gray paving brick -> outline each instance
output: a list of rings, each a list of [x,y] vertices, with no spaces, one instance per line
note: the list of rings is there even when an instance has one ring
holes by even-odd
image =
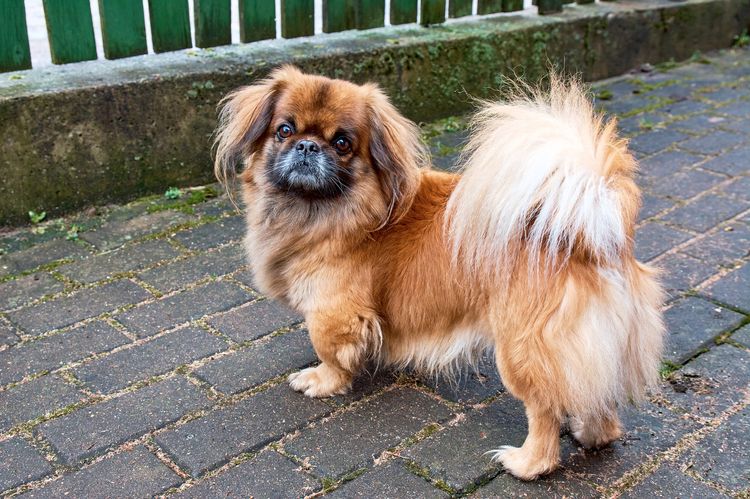
[[[504,445],[521,446],[526,436],[527,428],[525,414],[522,404],[509,396],[504,396],[487,407],[468,414],[464,420],[428,438],[405,450],[402,455],[414,460],[420,467],[428,469],[431,476],[444,480],[453,489],[459,491],[480,483],[495,475],[502,469],[501,465],[492,462],[485,453]],[[460,442],[461,451],[456,453],[456,445]]]
[[[717,154],[728,149],[735,147],[740,144],[745,140],[743,136],[736,133],[724,131],[715,131],[703,136],[689,139],[680,143],[680,148],[692,152],[709,155]]]
[[[36,245],[24,250],[7,254],[0,257],[0,276],[18,273],[33,269],[38,267],[58,260],[70,258],[75,259],[83,257],[89,254],[82,245],[77,244],[71,241],[58,239]]]
[[[81,233],[81,238],[102,250],[113,249],[124,244],[129,241],[138,239],[147,235],[163,231],[170,227],[189,221],[189,216],[183,213],[169,210],[138,216],[134,218],[111,219],[95,231]]]
[[[15,328],[6,320],[0,317],[0,347],[12,345],[16,344],[20,340],[16,333]]]
[[[721,192],[727,195],[743,201],[750,201],[750,176],[744,176],[736,179],[729,184],[720,188]]]
[[[97,287],[84,289],[70,295],[22,309],[8,314],[9,319],[16,324],[24,331],[32,335],[37,335],[55,329],[63,328],[85,319],[97,316],[125,305],[134,304],[149,298],[153,295],[129,280],[123,280],[109,283]]]
[[[635,241],[636,245],[635,254],[638,259],[642,261],[648,261],[677,245],[691,238],[691,234],[653,222],[649,222],[640,227],[636,232]]]
[[[715,102],[724,102],[737,99],[747,94],[745,89],[741,89],[729,87],[724,87],[712,91],[703,93],[701,97],[711,100]]]
[[[86,325],[61,333],[41,338],[34,341],[18,345],[0,352],[0,385],[5,385],[19,380],[28,375],[58,368],[65,364],[83,359],[93,354],[108,351],[129,341],[126,337],[106,323],[99,321],[95,321]]]
[[[446,419],[452,413],[447,407],[423,394],[412,389],[400,388],[383,393],[365,402],[361,406],[336,416],[316,427],[308,429],[285,446],[287,451],[309,461],[316,474],[331,477],[339,477],[362,466],[369,466],[379,454],[419,431],[429,423]]]
[[[231,458],[244,452],[254,451],[286,434],[294,431],[310,421],[318,418],[330,412],[333,408],[318,399],[311,399],[292,391],[285,383],[243,400],[232,406],[215,411],[204,417],[192,421],[157,436],[155,441],[171,455],[180,466],[194,476],[200,475],[227,462]]]
[[[750,228],[745,224],[734,222],[720,228],[714,233],[689,245],[682,249],[683,252],[697,258],[715,265],[729,265],[746,256],[750,251]]]
[[[669,208],[675,205],[674,201],[655,196],[645,191],[642,196],[642,205],[638,215],[638,222],[640,222],[655,216]]]
[[[703,168],[722,173],[733,175],[738,175],[750,171],[750,144],[746,144],[720,155],[710,160],[702,165]]]
[[[642,175],[648,178],[661,178],[675,173],[684,168],[689,167],[705,159],[700,156],[682,151],[665,151],[645,159],[640,162],[640,171]]]
[[[232,213],[237,214],[238,208],[230,201],[229,197],[225,195],[221,195],[221,196],[206,202],[198,204],[193,207],[196,214],[202,216],[209,216],[218,217]],[[224,190],[220,188],[216,190]]]
[[[240,216],[231,216],[187,230],[176,233],[173,238],[179,241],[188,248],[192,250],[205,250],[235,241],[239,241],[244,237],[245,229],[245,224],[244,217]]]
[[[14,387],[0,393],[0,432],[6,431],[16,425],[39,417],[77,402],[84,400],[86,396],[73,386],[52,375],[48,375]]]
[[[688,363],[686,367],[675,373],[670,381],[672,392],[664,391],[672,404],[688,414],[709,418],[713,418],[744,397],[743,392],[750,383],[750,352],[727,344],[715,347]]]
[[[700,283],[718,271],[715,266],[688,255],[679,252],[669,255],[659,262],[659,266],[662,271],[660,279],[664,288],[671,297],[676,297]]]
[[[506,473],[501,473],[488,484],[469,496],[474,499],[520,497],[543,498],[558,498],[562,499],[573,498],[597,498],[602,496],[584,482],[558,471],[550,475],[541,477],[532,482],[524,482]]]
[[[256,339],[284,327],[289,327],[304,320],[301,316],[275,300],[268,299],[248,304],[247,306],[234,309],[210,319],[209,324],[236,341],[241,342]]]
[[[318,481],[301,471],[299,466],[274,451],[264,451],[254,458],[225,471],[221,474],[201,482],[179,494],[175,497],[202,499],[209,497],[252,497],[258,499],[272,499],[297,498],[306,496],[320,489],[321,485]]]
[[[694,100],[686,100],[684,99],[677,102],[667,105],[662,108],[665,112],[669,113],[674,116],[708,112],[713,108],[712,104],[705,103]]]
[[[750,136],[750,118],[746,117],[737,121],[730,121],[721,124],[722,128],[738,133],[742,134],[746,136]]]
[[[137,381],[168,372],[180,365],[184,365],[226,349],[228,345],[220,339],[194,326],[189,327],[170,333],[143,344],[123,350],[83,365],[73,370],[76,377],[95,390],[105,394],[125,387]]]
[[[149,270],[140,274],[139,278],[163,292],[169,292],[177,290],[189,284],[210,276],[221,276],[233,272],[245,264],[245,257],[240,245],[230,245],[213,252],[195,256]]]
[[[667,336],[664,357],[672,362],[679,364],[684,363],[701,349],[711,345],[715,337],[727,330],[737,326],[745,319],[742,315],[699,298],[695,297],[688,297],[678,301],[669,309],[665,313],[665,320],[667,328]]]
[[[60,479],[52,482],[39,489],[31,491],[23,495],[24,498],[46,498],[75,497],[91,499],[98,498],[127,497],[154,497],[172,487],[178,486],[183,480],[141,445],[133,449],[112,456],[84,469],[64,476]]]
[[[429,377],[423,379],[423,383],[432,388],[444,398],[458,403],[475,404],[504,391],[492,353],[488,353],[481,358],[476,370],[468,366],[455,380],[442,376],[437,378]]]
[[[747,118],[750,114],[750,101],[740,101],[734,102],[718,109],[723,114],[740,118]],[[746,69],[742,68],[743,72]]]
[[[652,154],[661,151],[674,144],[682,141],[690,137],[683,133],[668,129],[662,130],[650,131],[633,138],[629,144],[631,149],[646,154]]]
[[[85,283],[92,283],[106,278],[118,273],[138,270],[162,261],[177,257],[179,253],[168,243],[162,240],[153,240],[138,244],[129,246],[110,252],[91,257],[84,260],[63,266],[58,269],[60,273],[74,280]]]
[[[692,498],[711,499],[728,497],[717,490],[694,479],[682,473],[673,465],[665,465],[649,476],[645,480],[623,494],[621,497],[628,499],[655,498]]]
[[[736,493],[747,489],[750,485],[750,408],[746,407],[737,413],[729,417],[719,428],[697,444],[695,448],[685,459],[693,465],[692,469],[705,479],[718,483]]]
[[[165,380],[119,397],[84,408],[62,417],[51,420],[39,426],[38,430],[52,445],[66,464],[72,465],[79,461],[102,453],[109,448],[137,438],[149,431],[154,430],[178,419],[186,413],[207,406],[209,402],[200,390],[183,378],[178,377]]]
[[[721,278],[716,282],[706,289],[705,293],[709,296],[721,302],[741,309],[748,313],[750,313],[750,279],[750,263],[745,263],[738,269],[734,270]]]
[[[731,123],[731,119],[724,116],[717,115],[716,112],[713,110],[704,114],[695,115],[683,120],[678,121],[670,125],[676,129],[696,133],[703,133],[715,130],[720,126]]]
[[[388,386],[392,385],[397,379],[397,373],[389,370],[383,369],[373,365],[369,365],[355,378],[352,384],[352,389],[347,393],[343,395],[335,395],[328,400],[341,406],[345,406],[372,394],[383,390]]]
[[[284,373],[304,367],[315,362],[317,357],[311,345],[307,331],[301,330],[274,337],[263,343],[238,351],[209,363],[197,370],[196,375],[209,383],[221,392],[230,394],[234,394],[255,386]]]
[[[395,460],[379,466],[354,480],[346,483],[327,496],[333,498],[369,498],[373,497],[386,498],[408,498],[412,499],[447,498],[447,493],[435,487],[426,480],[408,471],[403,464]]]
[[[732,334],[731,339],[736,342],[739,343],[749,349],[750,349],[750,324],[738,330]]]
[[[0,443],[0,492],[17,487],[27,482],[40,479],[53,471],[51,465],[44,460],[41,455],[26,442],[19,437],[13,437]]]
[[[133,308],[116,316],[114,318],[140,337],[150,336],[164,330],[201,317],[205,315],[229,309],[247,301],[252,298],[248,293],[235,285],[224,281],[219,281],[206,284],[178,294],[166,297],[140,307]]]
[[[671,199],[686,200],[695,196],[713,187],[726,179],[724,176],[699,170],[684,170],[665,177],[648,188],[655,194],[666,197]]]
[[[662,217],[663,220],[676,225],[699,232],[703,232],[728,219],[744,211],[750,206],[750,202],[734,199],[723,195],[710,193],[674,210]]]
[[[252,289],[257,291],[255,287],[255,283],[252,274],[251,270],[243,270],[245,271],[240,271],[234,274],[233,278],[248,287]]]
[[[62,291],[64,287],[63,283],[55,279],[50,275],[46,273],[37,273],[20,278],[0,284],[0,311],[10,310],[29,303],[46,295],[56,293]]]

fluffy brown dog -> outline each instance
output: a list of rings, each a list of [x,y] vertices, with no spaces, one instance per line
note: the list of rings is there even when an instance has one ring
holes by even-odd
[[[651,270],[633,258],[634,223],[639,206],[639,192],[632,178],[637,165],[611,123],[604,125],[578,85],[553,78],[551,92],[522,91],[505,103],[489,103],[476,116],[462,176],[432,171],[416,125],[404,118],[375,85],[361,85],[304,74],[289,65],[273,72],[268,79],[230,94],[223,105],[217,141],[216,175],[225,182],[239,163],[248,228],[245,242],[257,288],[304,314],[320,364],[289,376],[291,387],[314,398],[344,393],[369,357],[385,365],[412,366],[432,373],[450,369],[492,347],[506,389],[524,402],[530,428],[522,448],[502,447],[494,455],[513,475],[526,480],[554,470],[559,462],[559,426],[569,416],[573,433],[582,445],[600,447],[621,436],[617,405],[639,398],[657,375],[663,329],[659,310],[662,294]]]

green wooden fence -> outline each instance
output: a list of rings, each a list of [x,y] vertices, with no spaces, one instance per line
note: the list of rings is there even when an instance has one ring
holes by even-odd
[[[389,23],[394,25],[420,22],[424,25],[439,24],[449,18],[459,18],[472,14],[472,0],[344,0],[322,0],[322,31],[328,33],[352,29],[370,29],[385,26],[386,1],[390,7]],[[276,13],[274,0],[193,0],[195,46],[204,48],[231,44],[231,1],[238,1],[240,41],[244,43],[276,38]],[[89,0],[43,0],[43,4],[52,63],[63,64],[97,58],[93,24]],[[147,35],[144,9],[142,0],[98,0],[103,49],[106,59],[115,59],[147,53]],[[193,47],[188,0],[148,0],[149,26],[154,52],[166,52]],[[31,68],[31,61],[24,0],[0,0],[0,73]],[[281,37],[288,38],[314,35],[314,0],[280,0]],[[478,0],[478,15],[523,10],[523,0]],[[561,12],[563,4],[574,0],[535,0],[540,15]],[[579,3],[590,3],[595,0],[575,0]]]

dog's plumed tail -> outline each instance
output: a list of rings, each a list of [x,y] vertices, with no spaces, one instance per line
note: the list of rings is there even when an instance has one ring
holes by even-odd
[[[615,261],[632,245],[633,224],[639,203],[638,191],[632,179],[636,166],[626,147],[626,142],[616,138],[614,122],[605,123],[595,112],[580,83],[567,81],[552,75],[549,92],[518,85],[509,100],[499,103],[486,103],[474,119],[472,137],[464,154],[464,174],[448,204],[448,220],[454,260],[470,272],[507,269],[508,260],[515,258],[522,249],[538,262],[559,266],[576,252],[598,260]]]
[[[633,232],[641,197],[633,178],[637,166],[624,140],[617,138],[614,121],[606,123],[595,111],[581,84],[552,75],[548,91],[517,85],[510,98],[501,103],[486,103],[473,121],[472,136],[463,159],[464,172],[448,202],[445,220],[447,239],[454,265],[466,275],[470,283],[490,291],[500,289],[511,291],[494,294],[499,364],[508,369],[506,378],[522,380],[515,384],[536,392],[532,399],[543,400],[558,413],[601,414],[620,403],[642,397],[645,388],[657,380],[663,328],[660,317],[661,289],[649,268],[636,262],[633,256]],[[516,292],[521,297],[516,301],[505,300]]]

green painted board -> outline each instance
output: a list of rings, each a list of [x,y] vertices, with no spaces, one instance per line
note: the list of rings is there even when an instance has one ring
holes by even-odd
[[[562,0],[537,0],[538,13],[542,15],[550,14],[555,13],[562,12]]]
[[[417,0],[391,0],[390,13],[390,22],[394,25],[410,23],[416,22],[417,18]]]
[[[97,57],[89,0],[43,0],[49,42],[52,62],[56,64],[62,64],[80,61],[96,59]]]
[[[0,20],[0,72],[4,72],[31,68],[31,61],[24,6],[24,0],[4,0],[3,14]]]
[[[357,27],[357,13],[356,2],[351,0],[323,0],[322,6],[323,10],[322,17],[322,30],[327,33],[338,32],[353,29]]]
[[[152,39],[155,52],[166,52],[192,47],[190,32],[189,8],[187,0],[149,0],[149,9]]]
[[[502,12],[511,12],[516,11],[523,10],[524,6],[523,5],[523,0],[502,0]]]
[[[478,0],[478,14],[488,14],[500,12],[502,11],[502,0]]]
[[[147,48],[143,3],[130,0],[99,0],[99,11],[102,30],[102,38],[105,57],[109,59],[115,59],[148,53]]]
[[[194,8],[195,30],[196,46],[201,48],[212,47],[231,44],[231,19],[230,0],[194,0]]]
[[[239,0],[240,36],[240,40],[244,43],[266,39],[272,39],[276,37],[275,9],[275,4],[274,0]]]
[[[357,13],[356,17],[358,29],[370,29],[384,26],[385,8],[385,0],[358,0],[354,2],[357,7]]]
[[[452,18],[467,16],[472,14],[472,0],[451,0],[449,3],[449,16]]]
[[[422,0],[421,5],[421,24],[426,25],[443,23],[445,20],[445,0]]]
[[[306,36],[310,36],[314,34],[314,20],[313,16],[314,10],[314,0],[281,0],[281,29],[282,37],[287,38],[292,38]]]

